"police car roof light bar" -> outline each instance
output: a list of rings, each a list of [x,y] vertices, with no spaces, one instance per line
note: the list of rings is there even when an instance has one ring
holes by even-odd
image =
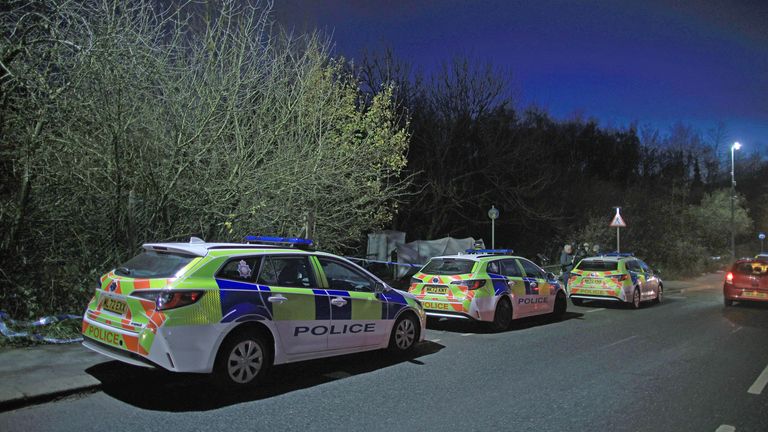
[[[249,243],[266,244],[284,245],[288,245],[298,247],[309,247],[313,245],[313,241],[311,239],[299,238],[276,237],[272,236],[245,236],[245,241]]]
[[[467,248],[466,253],[471,254],[512,254],[514,251],[511,249],[468,249]]]
[[[634,253],[628,252],[623,253],[613,252],[609,252],[611,253],[606,253],[602,254],[602,256],[621,257],[633,257],[634,255]]]

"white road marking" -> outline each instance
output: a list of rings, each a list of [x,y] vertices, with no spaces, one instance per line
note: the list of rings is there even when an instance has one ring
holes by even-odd
[[[441,339],[435,339],[431,340],[428,341],[435,343],[440,342]]]
[[[722,425],[718,427],[715,432],[732,432],[736,431],[736,428],[734,426],[728,425]]]
[[[597,308],[595,309],[591,309],[584,312],[586,313],[590,313],[594,312],[603,311],[606,309],[604,308]]]
[[[730,332],[733,334],[743,329],[744,328],[740,326]]]
[[[461,334],[461,336],[470,336],[474,334],[472,333],[463,333],[465,334]]]
[[[680,300],[685,299],[688,297],[680,296],[674,296],[666,295],[665,298],[670,299],[678,299]]]
[[[601,348],[608,348],[628,341],[638,337],[637,335],[634,335],[621,340],[615,342],[610,344],[603,347]]]
[[[768,365],[766,367],[747,391],[750,394],[760,395],[768,382]]]

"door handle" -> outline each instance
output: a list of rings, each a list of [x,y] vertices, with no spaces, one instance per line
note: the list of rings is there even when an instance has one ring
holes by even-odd
[[[281,295],[278,295],[274,296],[269,296],[267,300],[272,303],[276,303],[281,304],[288,300],[287,299],[287,298]]]
[[[337,298],[334,298],[330,301],[334,306],[341,307],[347,304],[347,301],[344,299],[340,297],[335,297]]]

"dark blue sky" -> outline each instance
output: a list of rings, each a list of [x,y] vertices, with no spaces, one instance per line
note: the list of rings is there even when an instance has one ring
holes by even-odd
[[[678,120],[705,132],[721,121],[726,124],[730,141],[740,140],[749,150],[768,146],[768,0],[739,1],[719,0],[661,1],[653,0],[621,1],[572,0],[506,1],[409,1],[275,0],[275,17],[282,24],[300,31],[317,28],[332,32],[336,53],[355,59],[365,49],[376,52],[390,46],[398,57],[429,73],[457,54],[489,62],[511,73],[521,108],[535,103],[557,118],[568,118],[577,113],[598,119],[602,125],[623,126],[633,121],[666,131]]]

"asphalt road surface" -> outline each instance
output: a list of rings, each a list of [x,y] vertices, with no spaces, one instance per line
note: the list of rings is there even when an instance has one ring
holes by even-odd
[[[0,430],[7,432],[59,430],[94,431],[230,430],[257,431],[487,431],[768,431],[768,305],[738,305],[725,309],[719,287],[722,274],[703,286],[667,295],[662,305],[649,305],[636,311],[607,304],[570,305],[565,319],[559,323],[540,318],[518,321],[511,330],[494,335],[467,322],[432,322],[425,341],[409,359],[391,357],[382,351],[276,367],[269,382],[247,393],[223,393],[197,375],[179,375],[128,366],[108,361],[87,371],[104,383],[100,391],[0,414]]]

